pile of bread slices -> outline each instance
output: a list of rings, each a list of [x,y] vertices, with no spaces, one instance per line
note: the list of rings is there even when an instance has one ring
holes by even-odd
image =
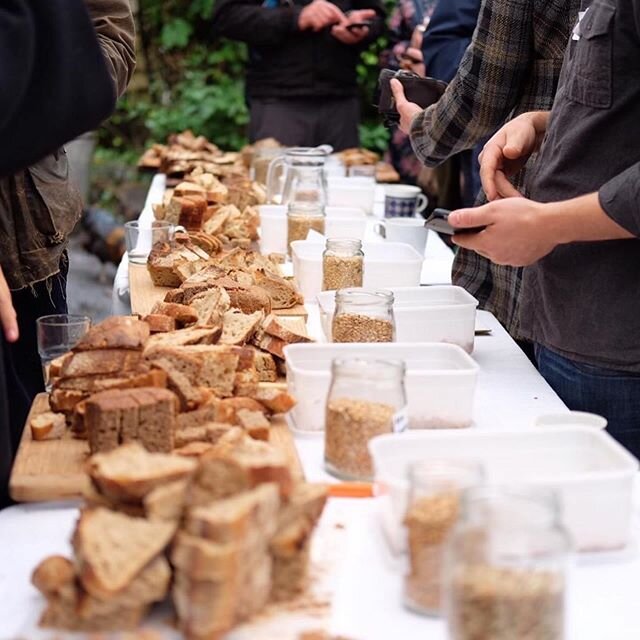
[[[165,600],[170,592],[180,630],[188,640],[213,640],[265,608],[268,603],[292,599],[307,586],[311,535],[324,507],[326,496],[324,487],[293,481],[282,452],[267,443],[253,440],[242,430],[234,428],[221,436],[211,450],[198,460],[172,454],[150,453],[137,443],[126,444],[110,452],[92,456],[87,467],[92,483],[72,536],[73,558],[54,556],[44,559],[33,573],[32,581],[48,601],[40,622],[44,626],[75,631],[110,631],[136,629],[153,603]]]
[[[216,322],[174,329],[176,317],[153,315],[148,322],[131,316],[114,316],[93,327],[74,349],[51,366],[52,390],[49,403],[53,412],[34,417],[31,426],[35,440],[63,436],[65,430],[59,423],[68,424],[76,437],[87,438],[92,453],[109,451],[124,443],[138,441],[151,451],[199,455],[210,449],[219,437],[234,426],[242,428],[252,438],[269,440],[270,416],[287,412],[296,402],[277,384],[267,384],[277,378],[277,366],[271,354],[248,342],[267,344],[274,340],[280,347],[289,341],[309,339],[286,328],[282,319],[259,312],[246,316],[235,309],[219,312]],[[185,305],[167,303],[169,314]],[[168,331],[157,331],[157,324],[165,324]],[[219,296],[226,296],[224,290],[218,289]]]

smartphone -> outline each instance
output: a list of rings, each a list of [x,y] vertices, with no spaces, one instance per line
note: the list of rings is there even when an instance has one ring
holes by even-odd
[[[357,29],[368,27],[370,27],[372,23],[369,21],[363,21],[361,22],[357,22],[351,23],[346,27],[348,31],[353,31]]]
[[[476,233],[486,229],[486,226],[475,227],[462,229],[456,229],[451,226],[448,221],[448,217],[451,212],[445,209],[437,208],[432,213],[430,217],[426,219],[425,224],[427,228],[442,234],[450,235],[454,235],[472,233]]]

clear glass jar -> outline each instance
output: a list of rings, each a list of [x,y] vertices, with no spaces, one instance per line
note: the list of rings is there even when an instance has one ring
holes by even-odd
[[[565,599],[569,545],[568,538],[560,522],[560,511],[556,493],[546,490],[521,490],[491,487],[470,489],[463,494],[459,520],[447,543],[444,605],[451,640],[563,640],[565,632]]]
[[[384,290],[371,291],[359,288],[350,288],[336,291],[335,298],[335,310],[332,323],[332,341],[341,343],[354,342],[362,343],[371,342],[393,342],[395,338],[395,321],[393,311],[394,296],[392,292]]]
[[[252,160],[250,176],[252,180],[266,186],[269,167],[273,160],[281,157],[285,154],[285,149],[280,147],[262,147],[255,150]]]
[[[325,250],[323,254],[323,279],[322,290],[335,290],[353,287],[362,287],[363,282],[364,256],[362,249],[362,242],[357,239],[327,239]]]
[[[406,397],[404,384],[405,366],[402,361],[385,361],[358,359],[335,359],[332,364],[332,379],[326,405],[325,424],[325,466],[329,473],[343,479],[369,481],[373,474],[372,461],[368,448],[369,440],[377,435],[404,431],[407,426]]]
[[[484,477],[483,469],[479,462],[468,460],[433,460],[413,463],[408,469],[409,499],[404,523],[407,529],[409,556],[409,571],[405,578],[404,591],[404,603],[407,608],[425,615],[439,615],[441,611],[442,574],[445,543],[458,518],[462,491],[482,484]]]
[[[288,253],[291,254],[291,243],[295,241],[305,240],[310,230],[314,230],[319,233],[324,234],[325,230],[325,214],[324,207],[311,204],[312,205],[289,204],[287,211],[287,243]]]

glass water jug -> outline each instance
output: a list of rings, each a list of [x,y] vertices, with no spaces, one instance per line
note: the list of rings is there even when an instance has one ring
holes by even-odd
[[[288,149],[284,156],[274,159],[269,166],[267,177],[267,200],[272,203],[279,204],[298,204],[327,206],[327,185],[324,167],[327,157],[327,150],[322,148],[313,148],[297,147]]]

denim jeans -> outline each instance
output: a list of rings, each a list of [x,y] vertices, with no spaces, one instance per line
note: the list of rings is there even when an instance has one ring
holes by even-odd
[[[540,373],[570,409],[595,413],[604,416],[608,421],[607,431],[634,455],[640,458],[640,374],[602,368],[571,360],[537,344],[535,350],[538,366]]]

